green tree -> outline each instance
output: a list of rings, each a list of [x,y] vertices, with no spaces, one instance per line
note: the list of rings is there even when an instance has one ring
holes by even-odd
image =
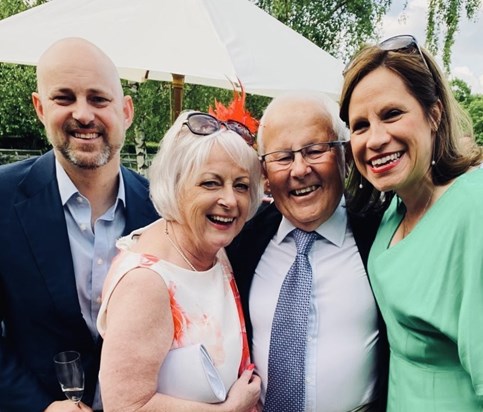
[[[36,89],[35,68],[30,66],[16,65],[0,63],[0,137],[7,136],[16,136],[29,137],[38,142],[43,134],[43,127],[36,117],[30,97],[32,92]],[[0,0],[0,20],[11,15],[25,10],[28,8],[45,2],[45,0],[30,1],[16,0]]]
[[[23,11],[35,5],[43,3],[44,1],[37,2],[37,1],[30,2],[21,0],[0,0],[0,19],[3,19],[12,15]],[[34,4],[28,4],[32,2]]]
[[[475,19],[481,4],[481,0],[429,0],[429,6],[426,33],[426,45],[431,52],[436,55],[441,47],[440,43],[443,42],[442,51],[442,57],[445,70],[450,74],[451,53],[451,49],[454,43],[454,38],[459,26],[463,12],[468,19]],[[440,41],[441,32],[445,33]]]
[[[483,94],[472,94],[470,86],[462,80],[456,78],[451,81],[451,86],[456,99],[468,113],[471,118],[476,141],[481,145],[483,145]]]
[[[42,136],[42,124],[36,119],[35,112],[30,97],[31,93],[36,89],[35,71],[33,67],[7,64],[0,64],[0,136],[30,136],[36,138]]]
[[[375,37],[382,18],[391,5],[392,0],[354,0],[350,1],[344,0],[254,0],[257,5],[285,24],[301,34],[326,51],[333,55],[347,60],[359,47],[363,43]]]
[[[453,80],[452,79],[451,84],[452,90],[455,96],[456,100],[462,104],[462,105],[466,105],[470,103],[472,98],[470,86],[467,83],[460,79],[457,78]]]
[[[124,89],[125,93],[131,95],[133,98],[135,110],[135,116],[133,126],[128,130],[127,137],[128,144],[133,143],[136,132],[142,130],[145,136],[147,142],[159,142],[164,134],[171,125],[170,112],[171,111],[170,104],[171,84],[167,82],[161,82],[150,80],[142,83],[137,83],[123,82]],[[208,111],[209,107],[214,105],[215,99],[227,105],[231,100],[233,95],[233,91],[222,89],[190,84],[185,84],[184,88],[183,105],[185,109],[204,111]],[[270,98],[252,95],[247,95],[246,107],[254,117],[260,118],[264,109],[270,100]]]
[[[467,107],[468,112],[472,118],[475,137],[479,145],[483,145],[483,95],[476,95],[472,100]]]

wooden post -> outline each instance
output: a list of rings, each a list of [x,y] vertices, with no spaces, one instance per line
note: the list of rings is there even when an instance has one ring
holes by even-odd
[[[174,122],[182,110],[183,91],[184,83],[184,75],[172,74],[173,82],[172,80],[171,97],[171,122],[174,123]]]

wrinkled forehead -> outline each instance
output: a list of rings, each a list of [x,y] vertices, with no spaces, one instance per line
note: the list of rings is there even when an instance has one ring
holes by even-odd
[[[263,137],[265,145],[269,145],[273,141],[285,138],[296,142],[300,138],[312,136],[315,139],[319,138],[327,141],[336,139],[337,137],[333,129],[332,119],[326,108],[311,102],[303,101],[299,103],[289,102],[275,106],[265,117],[262,125],[263,129]]]

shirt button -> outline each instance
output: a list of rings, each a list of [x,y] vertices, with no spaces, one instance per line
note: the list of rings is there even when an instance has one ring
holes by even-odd
[[[307,342],[311,342],[312,341],[312,337],[311,336],[307,336]]]
[[[80,227],[81,231],[86,231],[87,229],[87,225],[82,223],[81,225],[80,223]]]
[[[97,264],[100,265],[101,265],[105,262],[104,261],[102,258],[98,258],[97,260]]]
[[[99,296],[96,300],[97,303],[100,304],[101,304],[102,300],[101,296]]]
[[[80,196],[78,196],[76,200],[77,200],[78,203],[82,203],[83,202],[83,198]]]
[[[313,381],[312,380],[310,377],[306,377],[305,380],[306,383],[309,384]]]

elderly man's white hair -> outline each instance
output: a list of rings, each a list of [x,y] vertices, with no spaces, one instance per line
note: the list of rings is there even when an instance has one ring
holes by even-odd
[[[288,103],[296,105],[303,102],[311,101],[320,106],[321,110],[327,113],[331,121],[333,131],[338,140],[343,141],[349,141],[350,134],[345,124],[339,117],[339,105],[333,100],[326,95],[322,93],[303,91],[293,91],[281,95],[274,98],[266,108],[260,121],[260,125],[258,130],[257,139],[258,152],[264,155],[264,147],[263,136],[264,126],[271,115],[279,107]]]

